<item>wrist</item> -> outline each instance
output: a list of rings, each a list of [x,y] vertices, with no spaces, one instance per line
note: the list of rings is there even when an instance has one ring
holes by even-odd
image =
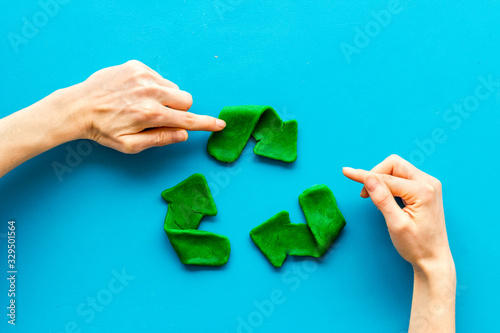
[[[50,149],[63,143],[77,139],[82,138],[81,123],[77,103],[72,103],[70,90],[59,90],[32,105],[1,119],[0,126],[0,133],[3,140],[0,149],[0,155],[9,157],[6,162],[0,165],[0,177],[1,177],[20,164]]]
[[[42,109],[48,113],[48,117],[53,122],[52,131],[52,135],[50,135],[56,146],[69,141],[86,138],[87,126],[87,109],[84,103],[85,101],[81,85],[77,84],[66,88],[60,89],[48,96],[40,102],[47,103]]]
[[[29,143],[34,145],[33,149],[38,150],[45,151],[66,142],[81,138],[77,129],[77,120],[76,111],[70,102],[68,91],[63,90],[56,91],[39,101],[11,115],[12,120],[16,127],[25,132]]]
[[[434,300],[439,303],[445,303],[455,299],[456,288],[456,272],[454,262],[451,253],[449,256],[445,256],[438,260],[429,260],[420,263],[418,267],[414,267],[414,287],[421,290],[425,290],[430,300]]]
[[[75,86],[59,90],[32,105],[1,119],[0,124],[0,133],[3,141],[0,147],[0,155],[9,157],[6,162],[0,164],[0,177],[1,177],[20,164],[48,150],[66,142],[78,139],[85,138],[85,124],[90,122],[85,120],[87,112],[83,105],[85,95],[79,87]]]
[[[456,273],[454,265],[444,265],[437,269],[437,268],[430,271],[423,272],[414,270],[414,276],[415,282],[427,287],[431,292],[435,289],[439,290],[444,289],[451,289],[455,290],[456,284]]]
[[[455,332],[455,309],[456,287],[456,278],[455,267],[450,255],[451,259],[427,262],[419,267],[414,268],[414,280],[413,297],[409,332],[414,333],[420,332],[431,333],[437,332],[442,333]]]
[[[16,120],[16,124],[23,124],[24,129],[29,135],[29,141],[33,143],[37,143],[37,154],[50,149],[66,142],[84,138],[84,133],[83,129],[84,119],[79,95],[73,87],[61,89],[56,91],[34,104],[12,115]]]
[[[441,279],[446,276],[446,277],[455,279],[456,275],[455,267],[453,259],[451,252],[448,250],[444,251],[442,255],[432,257],[419,260],[417,263],[413,264],[413,268],[415,277],[420,279],[423,281],[431,281],[437,279]]]

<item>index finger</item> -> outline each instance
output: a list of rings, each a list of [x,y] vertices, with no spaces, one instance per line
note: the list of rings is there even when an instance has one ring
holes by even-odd
[[[409,162],[394,153],[385,159],[380,163],[370,170],[373,172],[391,175],[402,178],[413,180],[422,181],[426,181],[429,176],[425,173],[414,166]]]
[[[380,163],[370,170],[373,172],[383,174],[391,175],[402,178],[412,180],[420,181],[424,181],[428,182],[430,176],[414,166],[409,162],[394,153],[385,159]],[[368,193],[364,186],[360,195],[364,198],[368,198]]]
[[[414,198],[421,192],[422,188],[422,183],[413,180],[402,178],[397,177],[390,175],[376,173],[360,169],[344,168],[343,171],[344,175],[350,179],[360,183],[365,183],[366,179],[370,176],[376,176],[384,182],[387,186],[393,195],[403,198],[408,204],[412,203]]]
[[[199,115],[189,112],[174,110],[167,107],[159,106],[159,109],[153,117],[146,123],[147,127],[171,127],[184,129],[194,131],[221,131],[226,125],[225,121],[214,117],[203,115]]]

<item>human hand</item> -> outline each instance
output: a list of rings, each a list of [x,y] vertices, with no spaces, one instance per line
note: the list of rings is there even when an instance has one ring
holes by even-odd
[[[187,140],[188,135],[186,130],[220,131],[225,127],[225,122],[216,118],[186,112],[192,106],[192,98],[190,94],[179,89],[177,85],[162,77],[156,72],[139,61],[133,60],[121,65],[107,68],[98,71],[81,84],[68,88],[72,95],[79,96],[79,106],[81,118],[78,122],[80,137],[94,140],[101,144],[115,149],[125,153],[137,153],[145,149],[155,146],[162,146]]]
[[[385,217],[391,239],[395,247],[402,257],[413,265],[415,270],[424,271],[442,263],[451,261],[451,252],[448,244],[442,200],[442,189],[439,180],[421,171],[405,160],[396,155],[392,155],[369,171],[358,169],[344,168],[343,172],[349,178],[365,185],[361,192],[361,196],[365,198],[369,197]],[[401,197],[406,205],[402,210],[395,200],[394,196]]]
[[[414,289],[409,332],[413,333],[450,332],[455,332],[455,300],[456,278],[455,268],[448,241],[446,230],[442,199],[442,190],[441,183],[435,178],[421,171],[397,155],[392,155],[369,171],[358,169],[344,168],[343,172],[349,179],[365,184],[360,195],[365,198],[370,197],[373,202],[384,216],[392,242],[399,253],[404,259],[411,263],[414,269]],[[404,200],[405,207],[401,209],[395,200],[396,195]]]

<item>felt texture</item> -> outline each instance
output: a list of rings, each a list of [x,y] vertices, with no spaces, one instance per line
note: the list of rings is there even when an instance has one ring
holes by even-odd
[[[168,209],[164,224],[164,229],[172,246],[178,255],[181,262],[188,265],[221,266],[228,262],[230,251],[230,243],[228,237],[205,231],[197,230],[204,215],[215,216],[217,211],[214,201],[205,178],[202,174],[197,173],[191,176],[177,185],[162,192],[161,196],[168,204]]]
[[[208,153],[218,160],[224,162],[233,162],[237,160],[251,136],[253,136],[257,142],[254,148],[254,153],[266,157],[287,162],[294,162],[297,157],[297,143],[298,125],[296,120],[292,120],[283,122],[275,110],[271,106],[251,105],[243,105],[239,106],[227,106],[222,109],[218,118],[225,120],[226,124],[225,129],[219,132],[213,132],[209,138],[207,146]]]
[[[307,224],[292,224],[290,220],[288,212],[283,211],[270,218],[269,220],[251,230],[250,236],[253,241],[259,248],[272,265],[280,268],[288,255],[320,257],[324,255],[346,224],[345,220],[338,207],[334,196],[331,190],[325,185],[316,185],[306,190],[299,196],[299,203],[303,211]]]

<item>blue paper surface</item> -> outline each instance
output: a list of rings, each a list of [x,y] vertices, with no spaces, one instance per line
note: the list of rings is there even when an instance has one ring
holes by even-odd
[[[406,332],[410,313],[413,271],[393,248],[383,218],[370,201],[359,198],[360,185],[343,177],[341,167],[370,168],[394,152],[442,181],[448,234],[458,273],[457,302],[457,330],[463,332],[488,332],[498,328],[499,223],[496,216],[500,131],[500,40],[499,1],[228,1],[61,1],[4,2],[0,17],[0,113],[2,117],[31,104],[59,88],[81,82],[96,70],[132,59],[140,60],[193,95],[193,112],[216,116],[225,105],[253,104],[272,105],[284,120],[296,119],[299,123],[298,160],[290,165],[253,155],[254,142],[249,142],[241,158],[229,168],[206,154],[207,133],[191,133],[187,142],[128,156],[83,140],[67,143],[31,160],[0,179],[0,275],[7,277],[7,221],[16,220],[16,327],[7,324],[8,280],[0,279],[0,332],[9,332],[373,332]],[[297,200],[300,193],[316,183],[330,186],[348,223],[326,258],[320,262],[290,256],[281,269],[274,269],[250,240],[249,231],[281,210],[288,210],[293,223],[305,222]],[[167,206],[159,194],[197,171],[206,175],[219,212],[216,217],[204,218],[199,228],[228,236],[232,247],[228,265],[218,269],[183,267],[162,229]],[[73,170],[59,178],[52,167],[56,161]],[[75,150],[80,158],[68,157]]]

